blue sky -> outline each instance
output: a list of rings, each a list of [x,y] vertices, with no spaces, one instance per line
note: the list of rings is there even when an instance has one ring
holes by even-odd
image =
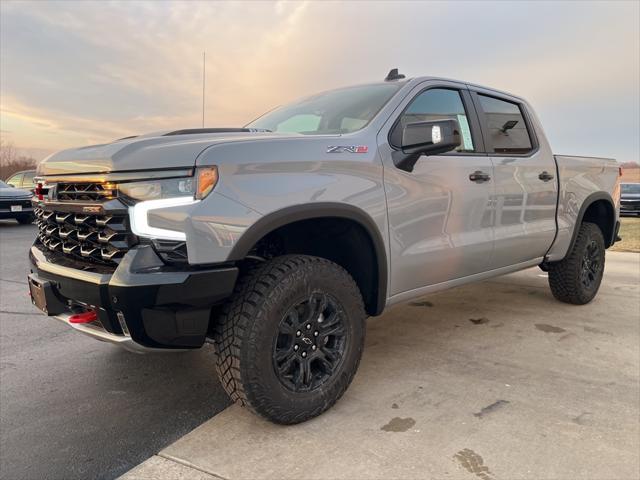
[[[319,90],[383,78],[389,68],[398,67],[409,76],[434,75],[460,79],[506,90],[528,98],[537,110],[556,153],[612,156],[622,161],[638,161],[640,146],[640,2],[509,2],[250,2],[236,3],[204,2],[33,2],[1,1],[0,128],[3,139],[39,158],[57,149],[108,141],[119,137],[163,129],[191,127],[200,125],[202,51],[207,50],[206,126],[240,126],[272,107]]]

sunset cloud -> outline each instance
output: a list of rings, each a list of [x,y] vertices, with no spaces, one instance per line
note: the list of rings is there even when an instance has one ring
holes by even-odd
[[[489,85],[525,96],[537,107],[556,151],[615,156],[623,160],[637,160],[639,151],[640,13],[638,2],[530,2],[253,2],[232,3],[187,1],[177,2],[2,2],[1,83],[1,134],[20,147],[52,150],[158,130],[199,126],[201,121],[202,51],[207,51],[206,126],[240,126],[276,105],[319,90],[379,79],[391,68],[396,66],[409,75],[439,75]]]

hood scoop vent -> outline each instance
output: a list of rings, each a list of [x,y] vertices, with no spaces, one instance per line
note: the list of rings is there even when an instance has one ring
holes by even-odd
[[[245,133],[266,132],[270,132],[270,130],[264,129],[240,128],[196,128],[192,129],[185,129],[169,132],[162,135],[165,136],[184,135],[193,134],[200,134],[223,133]]]

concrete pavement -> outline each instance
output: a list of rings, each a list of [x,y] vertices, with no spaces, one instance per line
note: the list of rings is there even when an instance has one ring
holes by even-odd
[[[438,478],[495,480],[500,479],[631,479],[640,477],[640,254],[608,252],[605,279],[598,297],[589,306],[570,306],[555,301],[548,290],[546,275],[537,268],[436,294],[389,310],[381,317],[369,320],[367,345],[358,375],[341,401],[331,411],[305,424],[289,427],[275,426],[233,405],[125,475],[123,479],[316,479]]]

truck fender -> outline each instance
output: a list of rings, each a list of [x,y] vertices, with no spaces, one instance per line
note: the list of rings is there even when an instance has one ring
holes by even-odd
[[[329,202],[316,202],[307,204],[296,205],[277,210],[262,217],[249,227],[237,241],[229,254],[228,260],[237,261],[245,258],[260,239],[279,228],[298,221],[324,217],[334,217],[348,219],[354,221],[360,225],[368,235],[373,245],[377,268],[378,281],[377,290],[377,300],[374,315],[379,315],[385,307],[387,290],[388,267],[386,249],[380,230],[370,215],[359,208],[348,204]]]
[[[597,201],[603,200],[607,202],[614,213],[613,218],[613,222],[615,222],[615,210],[614,203],[611,196],[607,192],[601,191],[599,192],[595,192],[586,197],[582,204],[578,213],[576,222],[574,226],[571,239],[567,253],[573,249],[581,223],[582,224],[585,213],[590,206]],[[607,247],[614,243],[616,234],[615,224],[611,224],[611,230],[612,234],[610,238],[604,238]]]

